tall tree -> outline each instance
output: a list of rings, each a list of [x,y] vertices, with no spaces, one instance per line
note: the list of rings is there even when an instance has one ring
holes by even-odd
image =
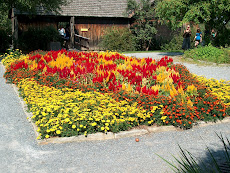
[[[127,10],[128,14],[132,16],[135,20],[133,25],[131,27],[132,32],[135,34],[138,42],[141,47],[141,49],[148,50],[151,44],[153,37],[157,32],[153,19],[154,17],[154,10],[153,5],[151,0],[140,0],[140,2],[138,4],[136,0],[129,0],[127,1],[128,3]]]
[[[195,24],[204,23],[206,28],[206,29],[210,31],[211,29],[215,28],[219,34],[218,35],[222,33],[226,33],[227,29],[227,25],[230,20],[230,0],[158,0],[156,7],[156,13],[160,20],[164,21],[168,24],[173,28],[180,27],[183,23],[190,22],[197,23]]]
[[[7,10],[7,11],[13,8],[17,8],[19,10],[29,12],[35,12],[36,8],[36,7],[40,6],[44,7],[45,10],[49,11],[53,11],[57,12],[59,10],[61,5],[65,5],[67,2],[67,0],[0,0],[0,10]]]
[[[0,7],[0,30],[4,30],[9,33],[11,28],[11,26],[10,28],[11,22],[9,18],[8,20],[8,10],[6,10],[7,8],[6,9],[6,4],[1,4]]]

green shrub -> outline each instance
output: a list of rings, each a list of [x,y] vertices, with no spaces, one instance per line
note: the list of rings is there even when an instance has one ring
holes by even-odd
[[[185,56],[187,58],[191,58],[195,60],[201,60],[213,62],[218,63],[230,63],[229,54],[229,50],[226,49],[213,47],[210,43],[208,46],[202,47],[198,47],[198,48],[185,51],[184,57]]]
[[[18,43],[19,47],[19,49],[25,52],[29,52],[31,51],[40,49],[41,50],[46,50],[48,49],[48,45],[50,42],[61,41],[61,38],[57,30],[52,26],[47,26],[49,27],[41,28],[29,28],[28,31],[23,32],[19,37]]]
[[[181,50],[182,48],[183,39],[184,39],[182,36],[182,34],[178,34],[180,35],[175,35],[170,42],[165,44],[162,46],[161,47],[162,50],[167,51]]]
[[[113,51],[131,51],[135,50],[136,44],[135,36],[133,36],[131,32],[130,32],[128,28],[122,28],[110,27],[112,28],[107,28],[100,44],[101,47],[103,47],[103,49]]]
[[[2,53],[6,51],[9,47],[11,39],[10,38],[7,34],[8,33],[4,30],[1,30],[0,28],[0,52],[2,52]]]

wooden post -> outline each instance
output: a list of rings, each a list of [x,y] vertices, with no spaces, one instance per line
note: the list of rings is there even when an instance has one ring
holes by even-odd
[[[15,43],[15,47],[18,48],[18,23],[17,16],[14,17],[15,28],[13,29],[15,29],[14,32]]]
[[[70,37],[70,46],[73,50],[74,46],[74,39],[75,35],[74,26],[75,22],[74,17],[75,16],[71,17],[70,22],[70,34],[71,32]]]
[[[13,49],[17,48],[19,46],[17,45],[18,39],[18,23],[17,16],[15,16],[14,12],[14,8],[12,8],[11,20],[12,24],[12,43]]]

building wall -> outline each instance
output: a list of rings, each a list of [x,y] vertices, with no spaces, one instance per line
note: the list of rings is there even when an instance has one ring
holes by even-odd
[[[23,32],[23,31],[27,31],[29,27],[41,28],[49,26],[54,26],[56,29],[58,26],[58,19],[54,17],[44,17],[46,16],[42,17],[36,16],[32,17],[32,16],[30,17],[22,15],[23,16],[19,16],[17,17],[18,23],[18,29]]]
[[[77,17],[79,18],[75,18],[75,30],[76,34],[89,38],[89,50],[100,50],[103,48],[100,48],[99,44],[102,37],[106,28],[114,26],[121,28],[122,27],[128,27],[129,22],[128,19],[120,18],[89,18],[83,17],[81,18]],[[83,48],[82,48],[83,50],[85,49]]]

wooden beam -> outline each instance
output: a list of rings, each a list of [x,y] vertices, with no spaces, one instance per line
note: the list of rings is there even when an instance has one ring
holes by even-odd
[[[70,23],[70,47],[73,48],[74,48],[74,39],[75,35],[74,26],[75,20],[74,15],[72,18],[71,16]]]
[[[18,48],[17,41],[18,43],[18,23],[17,16],[15,16],[14,12],[14,8],[12,8],[11,18],[12,26],[12,43],[13,49]]]

